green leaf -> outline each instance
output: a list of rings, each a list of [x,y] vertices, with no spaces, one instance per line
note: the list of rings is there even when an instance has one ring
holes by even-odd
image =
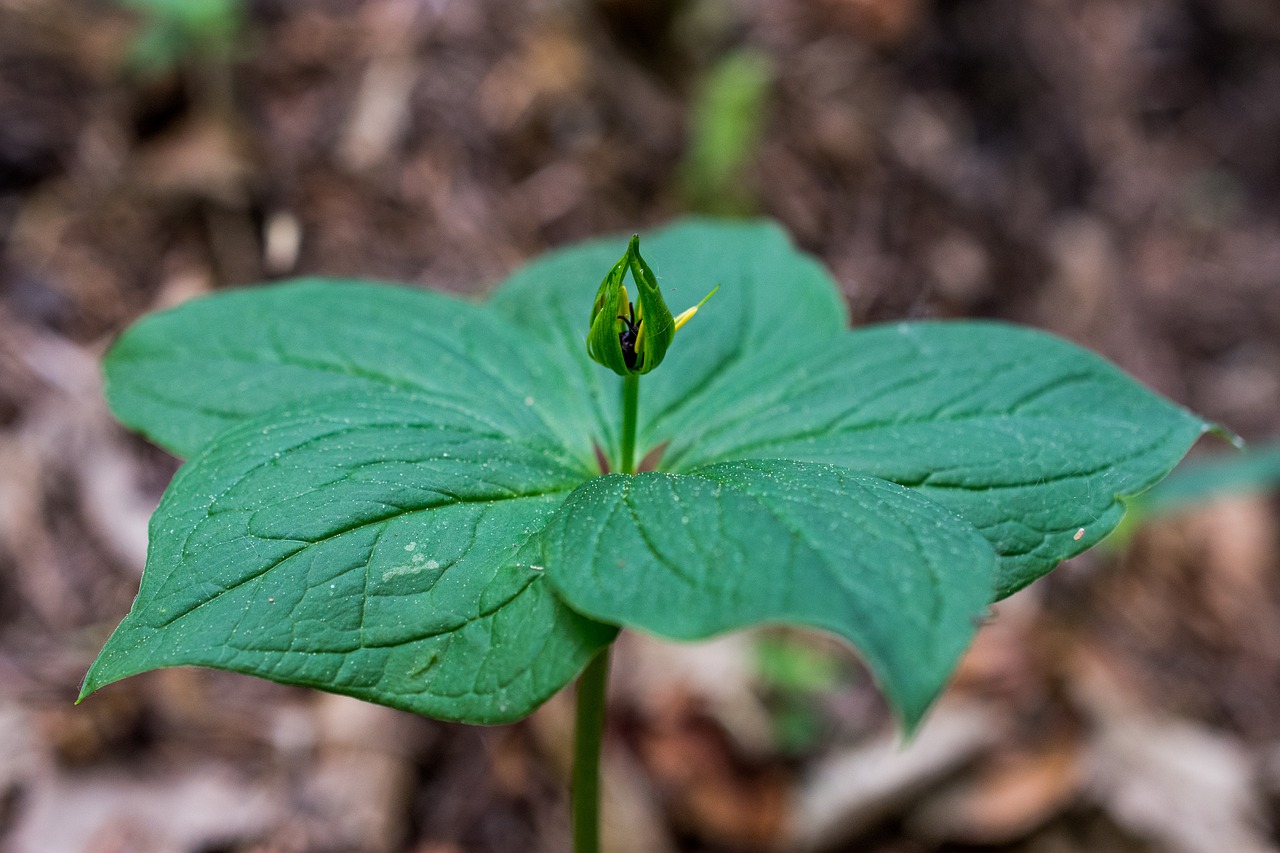
[[[868,328],[809,343],[791,356],[720,383],[662,426],[673,438],[665,463],[676,470],[732,459],[775,457],[835,464],[907,486],[966,519],[987,537],[1001,557],[996,584],[997,598],[1010,594],[1107,535],[1125,513],[1125,500],[1164,478],[1209,424],[1153,393],[1094,354],[1040,331],[991,323],[898,323]]]
[[[120,678],[157,667],[194,664],[243,672],[290,684],[319,687],[439,718],[488,723],[518,720],[570,680],[616,631],[573,614],[550,593],[540,567],[527,558],[526,546],[585,473],[563,450],[538,437],[516,442],[493,422],[415,395],[347,394],[281,410],[223,433],[177,474],[151,522],[151,550],[138,599],[85,678],[83,695]]]
[[[304,280],[276,286],[232,291],[150,315],[131,327],[109,352],[105,364],[107,397],[117,418],[181,456],[190,456],[228,427],[286,404],[344,391],[421,393],[432,399],[487,413],[509,434],[554,437],[586,465],[594,459],[591,441],[598,418],[577,388],[579,376],[560,374],[540,341],[481,307],[436,293],[357,282]]]
[[[901,487],[832,466],[776,461],[745,461],[707,467],[684,474],[609,475],[585,483],[572,494],[541,537],[547,575],[570,606],[595,619],[648,631],[668,638],[694,640],[767,620],[823,628],[845,637],[859,649],[909,726],[915,725],[946,682],[989,602],[994,555],[988,543],[973,529],[943,509]]]

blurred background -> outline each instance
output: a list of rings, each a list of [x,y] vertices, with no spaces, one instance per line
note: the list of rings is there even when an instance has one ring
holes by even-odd
[[[1268,851],[1280,849],[1280,501],[1280,35],[1280,4],[1256,0],[0,0],[0,849],[24,853],[147,851],[396,851],[474,853],[568,850],[566,784],[571,705],[562,694],[526,722],[493,730],[442,724],[345,699],[211,671],[169,670],[132,678],[72,707],[81,675],[134,596],[146,549],[146,520],[178,462],[114,425],[102,404],[97,362],[114,335],[144,312],[218,289],[303,274],[385,278],[480,297],[529,256],[582,237],[646,228],[687,212],[775,217],[832,269],[858,323],[922,317],[995,317],[1044,327],[1105,354],[1152,387],[1249,439],[1250,454],[1206,438],[1183,474],[1137,506],[1119,534],[998,607],[921,735],[903,749],[876,689],[846,647],[813,635],[776,629],[679,649],[629,635],[619,643],[606,754],[606,837],[612,853],[768,851]]]

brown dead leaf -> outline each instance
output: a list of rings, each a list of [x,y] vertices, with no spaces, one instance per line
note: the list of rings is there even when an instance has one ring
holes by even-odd
[[[486,123],[495,130],[508,130],[519,124],[529,111],[541,102],[557,100],[581,89],[587,83],[588,59],[581,41],[564,24],[551,24],[529,34],[518,51],[499,62],[482,84],[479,94],[479,109]]]
[[[142,777],[138,773],[106,772],[51,776],[31,790],[11,837],[11,849],[19,851],[155,851],[204,849],[249,840],[266,831],[278,818],[279,803],[266,788],[236,775],[220,764],[202,764],[160,777]]]
[[[212,201],[234,208],[242,208],[249,203],[249,188],[254,176],[254,168],[246,147],[246,140],[228,121],[212,116],[196,115],[149,143],[137,152],[132,167],[139,183],[154,193],[170,196],[188,196]]]
[[[1120,825],[1174,853],[1215,853],[1226,850],[1242,853],[1272,853],[1256,776],[1258,770],[1247,749],[1236,738],[1194,723],[1164,716],[1146,709],[1122,660],[1099,651],[1082,648],[1073,655],[1070,684],[1074,697],[1093,724],[1081,757],[1085,796],[1107,811]]]
[[[1079,743],[1073,740],[1063,739],[1046,745],[1036,751],[1010,752],[995,757],[972,776],[927,801],[909,819],[910,828],[924,837],[968,844],[1003,844],[1022,838],[1065,809],[1077,797],[1082,779]]]
[[[1280,652],[1280,626],[1267,589],[1275,569],[1280,563],[1275,515],[1267,495],[1236,495],[1215,500],[1199,509],[1191,519],[1194,531],[1203,543],[1205,563],[1203,570],[1205,588],[1204,605],[1214,614],[1223,630],[1235,631],[1242,625],[1249,625],[1252,629],[1241,639]]]
[[[415,778],[413,758],[421,749],[419,741],[422,729],[410,715],[389,708],[338,695],[325,694],[319,698],[317,710],[319,760],[307,779],[303,798],[316,822],[315,832],[329,844],[345,848],[381,853],[397,850],[407,836],[409,809]]]
[[[1000,739],[1006,726],[993,710],[985,706],[945,702],[936,707],[914,739],[903,745],[896,734],[888,734],[875,742],[830,755],[818,763],[798,788],[790,812],[786,836],[789,844],[798,850],[821,850],[854,840],[909,804],[993,747]]]
[[[1262,805],[1254,779],[1255,769],[1244,746],[1232,738],[1186,722],[1135,715],[1112,715],[1099,719],[1099,727],[1088,750],[1085,767],[1088,794],[1122,825],[1174,853],[1273,853],[1277,849],[1270,843]]]
[[[913,35],[924,21],[928,12],[928,4],[920,0],[818,0],[817,5],[832,22],[856,35],[860,39],[873,45],[890,46],[901,44]]]
[[[791,784],[786,773],[766,759],[770,750],[752,746],[757,737],[768,739],[767,728],[758,734],[741,734],[755,731],[754,713],[764,713],[750,690],[750,636],[736,633],[710,642],[679,646],[630,635],[618,658],[618,700],[638,703],[638,718],[632,738],[637,753],[674,822],[686,831],[710,842],[757,850],[775,843],[781,834]]]
[[[637,634],[624,634],[617,645],[616,662],[618,695],[639,706],[648,717],[659,719],[685,716],[692,711],[710,717],[731,740],[736,753],[750,759],[763,759],[772,755],[774,746],[773,724],[768,711],[755,690],[756,669],[755,634],[751,632],[736,632],[695,644],[681,644],[663,641]]]

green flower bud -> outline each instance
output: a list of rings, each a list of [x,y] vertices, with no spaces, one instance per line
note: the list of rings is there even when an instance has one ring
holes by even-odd
[[[632,236],[626,252],[605,277],[596,295],[591,314],[587,346],[591,358],[622,376],[644,374],[654,369],[661,363],[676,332],[710,297],[710,293],[696,306],[682,313],[679,318],[673,317],[662,296],[654,274],[640,254],[638,236]],[[630,301],[624,280],[629,269],[638,292],[636,304]]]

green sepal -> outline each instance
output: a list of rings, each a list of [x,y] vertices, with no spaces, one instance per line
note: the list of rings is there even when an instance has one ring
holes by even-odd
[[[609,270],[601,284],[594,301],[590,319],[590,328],[587,341],[588,354],[594,360],[622,376],[628,373],[619,337],[620,313],[627,311],[628,302],[624,281],[628,266],[630,251],[629,247],[623,257]]]
[[[657,367],[662,361],[675,334],[675,321],[662,296],[655,276],[640,254],[638,236],[632,236],[629,246],[630,267],[638,292],[637,321],[642,323],[637,336],[637,362],[636,373],[646,373]]]

